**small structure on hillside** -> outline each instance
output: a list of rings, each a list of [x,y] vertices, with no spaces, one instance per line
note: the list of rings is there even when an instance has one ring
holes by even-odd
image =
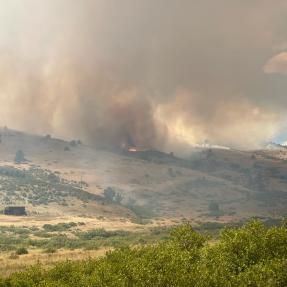
[[[22,216],[27,215],[26,211],[25,206],[8,206],[4,208],[4,214],[7,215]]]

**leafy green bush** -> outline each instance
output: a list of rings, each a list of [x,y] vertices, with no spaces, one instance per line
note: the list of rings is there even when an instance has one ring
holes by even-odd
[[[95,229],[84,232],[81,232],[77,233],[78,237],[79,237],[85,240],[89,240],[93,239],[97,237],[107,238],[117,236],[125,236],[129,234],[127,231],[118,230],[114,231],[108,231],[102,228],[98,228],[100,229]]]
[[[226,229],[221,232],[219,241],[210,244],[207,236],[194,231],[190,224],[186,224],[173,230],[168,239],[157,244],[149,245],[143,247],[123,248],[107,253],[106,257],[73,262],[69,261],[60,263],[48,270],[38,265],[29,269],[25,272],[15,273],[6,278],[0,279],[0,286],[6,287],[31,286],[57,286],[82,287],[87,286],[126,287],[130,286],[149,287],[163,287],[167,286],[180,287],[196,286],[200,287],[251,286],[257,287],[274,286],[287,286],[287,230],[285,225],[269,228],[259,221],[252,221],[239,228],[232,228]]]

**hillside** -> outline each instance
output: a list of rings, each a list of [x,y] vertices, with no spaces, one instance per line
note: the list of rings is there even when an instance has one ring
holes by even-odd
[[[97,218],[102,217],[116,221],[128,222],[134,218],[160,218],[168,221],[185,218],[195,221],[236,221],[253,216],[264,217],[277,217],[286,214],[287,198],[287,170],[286,166],[287,150],[283,149],[274,150],[240,151],[229,149],[197,149],[188,157],[181,159],[175,156],[155,151],[127,152],[98,150],[76,141],[69,142],[47,136],[32,135],[2,128],[0,148],[0,171],[1,185],[0,201],[2,208],[8,205],[25,205],[29,216],[54,219],[66,216]],[[27,162],[19,164],[13,163],[17,150],[23,150]],[[117,200],[106,200],[103,192],[109,188],[121,197]],[[21,172],[25,173],[25,177],[19,176]]]

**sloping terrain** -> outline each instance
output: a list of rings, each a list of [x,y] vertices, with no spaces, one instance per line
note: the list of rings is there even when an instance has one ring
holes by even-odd
[[[238,151],[229,149],[197,149],[188,157],[181,159],[169,154],[154,151],[128,152],[117,151],[113,152],[93,149],[77,140],[69,142],[45,136],[36,136],[2,128],[0,148],[0,203],[2,208],[8,205],[25,205],[30,216],[40,216],[52,217],[68,215],[73,216],[113,218],[117,220],[137,218],[187,218],[192,220],[207,221],[213,220],[232,221],[252,216],[269,217],[278,217],[287,213],[287,171],[286,164],[287,150]],[[15,164],[15,156],[18,150],[23,151],[26,162]]]

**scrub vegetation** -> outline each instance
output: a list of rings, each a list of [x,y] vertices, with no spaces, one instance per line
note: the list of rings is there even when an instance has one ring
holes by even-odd
[[[1,279],[0,286],[78,286],[186,286],[287,286],[287,228],[284,222],[279,226],[268,227],[258,220],[253,220],[238,228],[224,228],[220,233],[219,239],[214,242],[209,235],[195,231],[189,223],[184,224],[173,229],[167,238],[155,244],[150,244],[142,246],[136,246],[124,247],[108,252],[106,256],[98,259],[91,259],[79,261],[68,261],[60,263],[53,267],[48,269],[38,264],[23,272],[15,273],[6,278]],[[95,235],[106,236],[106,232]],[[93,235],[88,235],[90,239]]]

